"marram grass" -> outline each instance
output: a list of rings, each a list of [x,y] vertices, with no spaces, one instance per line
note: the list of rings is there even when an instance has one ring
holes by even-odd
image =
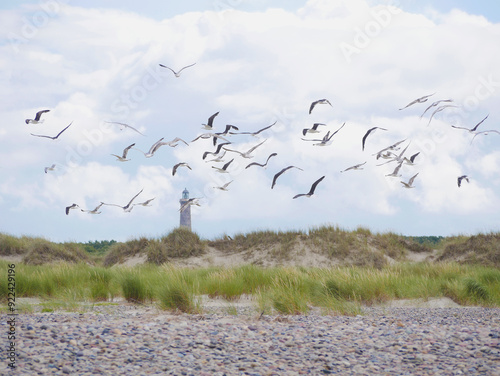
[[[97,303],[102,302],[111,302],[116,298],[122,298],[134,304],[155,304],[161,309],[192,313],[203,311],[196,299],[203,295],[221,298],[234,303],[242,294],[252,296],[259,311],[267,313],[275,312],[283,314],[307,314],[314,306],[329,314],[359,314],[361,306],[386,302],[393,299],[425,299],[435,297],[448,297],[462,305],[474,305],[500,308],[500,269],[443,262],[437,263],[397,264],[380,268],[358,267],[354,266],[325,268],[287,267],[264,268],[253,265],[233,267],[188,268],[176,267],[168,263],[162,265],[146,264],[134,267],[115,266],[108,268],[84,264],[60,263],[48,265],[29,265],[21,263],[16,263],[16,298],[33,297],[41,299],[48,309],[72,308],[79,302]],[[7,306],[7,278],[3,276],[0,280],[0,302],[4,311]],[[8,270],[8,262],[0,260],[0,270]]]

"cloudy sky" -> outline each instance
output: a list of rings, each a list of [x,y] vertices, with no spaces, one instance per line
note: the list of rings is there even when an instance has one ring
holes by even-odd
[[[193,230],[206,239],[258,230],[304,230],[323,225],[335,225],[348,230],[363,226],[374,232],[390,231],[405,235],[467,235],[500,230],[500,133],[475,134],[452,126],[471,129],[488,115],[477,131],[500,130],[500,4],[489,1],[262,0],[214,0],[179,2],[112,0],[102,1],[45,0],[37,1],[3,1],[0,7],[1,40],[0,99],[0,232],[20,236],[42,236],[53,241],[126,240],[142,236],[161,237],[179,225],[179,200],[185,187],[201,204],[192,208]],[[243,152],[265,140],[247,159],[229,150],[223,160],[232,162],[224,175],[211,167],[225,164],[201,159],[204,152],[216,150],[211,139],[193,139],[208,131],[201,128],[215,112],[214,132],[222,132],[227,124],[238,126],[238,132],[253,132],[274,124],[256,136],[245,134],[227,135],[227,148]],[[98,216],[72,209],[67,216],[64,209],[75,202],[81,209],[93,209],[101,202],[123,206],[142,189],[134,204],[153,198],[152,206],[136,206],[128,213],[116,206],[102,206]],[[375,157],[377,152],[400,141],[399,149],[392,152],[406,158],[418,153],[413,165],[403,164],[397,177],[390,176],[399,162]],[[151,159],[143,155],[158,140],[170,141],[178,136],[190,145],[161,146]],[[313,196],[293,199],[296,194],[308,192],[313,182],[324,176]],[[303,139],[319,139],[338,130],[327,147]],[[45,109],[43,124],[25,124],[25,120]],[[126,162],[118,162],[114,156],[133,143]],[[270,189],[274,174],[291,165],[301,168],[287,170]],[[252,162],[264,163],[271,153],[277,153],[265,167],[245,167]],[[178,162],[187,162],[192,170],[182,167],[172,177],[172,167]],[[177,70],[195,62],[177,77],[159,63]],[[323,123],[318,133],[301,134],[316,123]],[[402,183],[418,173],[412,189],[405,189]],[[325,98],[332,104],[319,104],[309,113],[311,102]],[[427,101],[401,109],[416,99],[429,95]],[[362,137],[373,127],[381,127],[367,137],[362,151]],[[56,140],[31,134],[54,136],[71,124]],[[213,188],[231,181],[227,192]],[[463,175],[470,177],[458,188],[457,177]],[[142,134],[110,122],[124,122]],[[362,170],[341,171],[364,162]],[[43,170],[55,163],[54,171]]]

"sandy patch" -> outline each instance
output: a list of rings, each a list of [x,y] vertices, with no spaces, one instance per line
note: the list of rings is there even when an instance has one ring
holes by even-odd
[[[383,304],[379,305],[379,307],[396,308],[457,308],[462,306],[456,303],[449,298],[445,297],[441,297],[439,298],[417,299],[405,299],[393,300]]]
[[[3,260],[13,263],[21,263],[23,259],[23,255],[2,255],[1,257],[0,255],[0,259]]]

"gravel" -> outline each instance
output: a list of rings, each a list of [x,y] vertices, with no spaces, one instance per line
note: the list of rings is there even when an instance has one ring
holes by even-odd
[[[0,325],[2,336],[0,374],[25,375],[94,375],[98,374],[133,375],[324,375],[330,374],[351,375],[500,375],[500,309],[471,307],[463,308],[365,308],[363,314],[354,317],[313,314],[288,316],[274,315],[261,315],[253,310],[237,310],[235,315],[215,310],[201,315],[176,314],[160,311],[155,308],[122,304],[113,306],[99,306],[86,313],[61,312],[21,314],[16,317],[16,370],[6,367],[7,316],[3,313]]]

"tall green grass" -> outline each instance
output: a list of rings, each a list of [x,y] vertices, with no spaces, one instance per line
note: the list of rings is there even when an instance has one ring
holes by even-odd
[[[253,265],[226,268],[218,267],[193,269],[177,267],[167,263],[162,265],[146,264],[134,267],[118,267],[106,268],[84,264],[60,263],[49,265],[32,265],[17,263],[16,268],[16,297],[37,297],[47,302],[108,302],[119,297],[138,304],[157,304],[161,309],[178,310],[184,312],[197,312],[201,310],[197,297],[204,295],[234,301],[243,295],[254,297],[258,308],[268,312],[277,312],[285,314],[305,314],[315,307],[334,314],[357,314],[360,306],[382,303],[394,299],[406,299],[440,297],[449,297],[459,304],[500,307],[500,270],[495,268],[447,263],[396,264],[380,268],[351,266],[326,268],[286,267],[263,268]],[[2,293],[2,304],[6,304],[7,288],[7,278],[0,278],[0,289]],[[0,270],[7,270],[8,262],[0,260]]]

